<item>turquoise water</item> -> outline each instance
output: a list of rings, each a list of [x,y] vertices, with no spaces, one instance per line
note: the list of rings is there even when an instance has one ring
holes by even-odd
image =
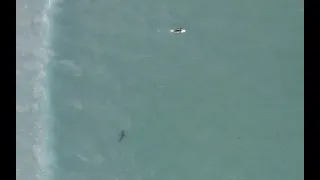
[[[54,56],[51,62],[50,92],[55,121],[54,128],[54,149],[57,156],[55,174],[57,180],[193,180],[198,179],[231,180],[303,180],[303,93],[304,74],[303,53],[303,2],[286,0],[276,1],[249,0],[211,1],[207,0],[195,1],[172,1],[138,0],[134,1],[116,0],[69,1],[58,2],[53,23],[52,38]],[[169,28],[184,27],[188,32],[178,36],[168,32]],[[122,141],[118,143],[118,134],[124,129],[127,135]]]

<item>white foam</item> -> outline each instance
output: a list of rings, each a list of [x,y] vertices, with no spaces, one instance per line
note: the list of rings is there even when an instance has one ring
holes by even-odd
[[[16,173],[17,179],[35,179],[48,180],[53,179],[52,165],[54,164],[54,154],[51,147],[51,127],[52,119],[50,111],[49,92],[48,87],[47,68],[50,56],[52,53],[50,50],[50,19],[48,16],[52,6],[52,0],[47,0],[49,1],[41,6],[41,4],[24,4],[17,2],[17,64],[16,68],[17,98],[16,102],[17,126],[17,150]],[[31,156],[34,161],[29,160]],[[39,14],[35,13],[42,12]]]

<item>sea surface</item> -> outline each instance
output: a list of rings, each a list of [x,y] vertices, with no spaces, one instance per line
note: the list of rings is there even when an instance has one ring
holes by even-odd
[[[36,1],[17,0],[17,180],[208,180],[304,180],[304,172],[304,4],[302,0],[243,0],[201,0],[197,1],[167,0],[160,1],[152,0],[57,0]],[[186,28],[186,33],[178,35],[170,33],[170,28]],[[126,135],[120,142],[119,135],[123,129]]]

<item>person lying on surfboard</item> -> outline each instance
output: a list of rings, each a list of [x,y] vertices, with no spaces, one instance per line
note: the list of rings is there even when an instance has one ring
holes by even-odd
[[[182,28],[177,28],[172,30],[174,31],[172,32],[177,33],[181,33],[182,32]]]
[[[186,30],[181,28],[173,28],[175,29],[170,29],[170,32],[177,34],[181,34],[186,32]]]

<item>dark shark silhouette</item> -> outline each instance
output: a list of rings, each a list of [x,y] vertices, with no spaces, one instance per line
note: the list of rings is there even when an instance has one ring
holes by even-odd
[[[122,141],[123,138],[127,136],[126,135],[124,131],[123,129],[119,135],[119,139],[118,142]]]

